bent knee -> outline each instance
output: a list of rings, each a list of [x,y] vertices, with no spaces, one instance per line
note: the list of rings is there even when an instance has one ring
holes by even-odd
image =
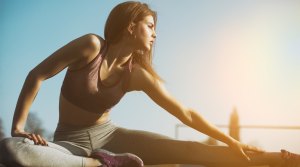
[[[26,155],[26,153],[23,154],[21,153],[23,149],[22,148],[26,147],[29,145],[33,145],[30,140],[22,137],[13,137],[11,138],[7,138],[3,139],[0,143],[0,154],[2,159],[0,159],[0,162],[11,165],[19,166],[17,165],[23,164],[23,161],[25,161],[25,157],[21,155]]]
[[[24,146],[22,145],[30,144],[34,144],[32,143],[31,143],[29,139],[22,137],[10,137],[12,138],[7,138],[3,139],[0,143],[0,149],[2,154],[3,150],[4,152],[9,154],[12,153],[13,153],[19,150],[21,146],[22,147]]]

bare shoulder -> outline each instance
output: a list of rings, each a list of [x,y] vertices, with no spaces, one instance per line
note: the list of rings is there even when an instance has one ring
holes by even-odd
[[[81,45],[81,47],[94,52],[99,52],[104,44],[104,39],[98,35],[90,33],[88,34],[86,34],[76,39],[77,42],[80,47]]]
[[[72,70],[73,69],[78,69],[84,66],[94,59],[104,44],[104,40],[100,37],[94,34],[87,34],[73,40],[57,50],[45,59],[33,69],[31,70],[30,74],[43,80],[47,79],[55,75],[67,67]]]
[[[72,48],[78,48],[73,50],[78,52],[76,53],[81,53],[79,54],[72,54],[80,56],[78,60],[68,67],[71,69],[76,69],[80,68],[84,66],[90,62],[97,56],[101,49],[104,45],[104,39],[98,35],[90,33],[88,34],[86,34],[78,38],[71,42],[74,47]]]
[[[80,42],[84,43],[86,46],[99,50],[102,48],[100,47],[104,45],[104,39],[98,35],[97,34],[89,33],[90,34],[86,34],[82,36],[79,38]]]
[[[130,77],[129,91],[134,91],[132,90],[141,91],[146,91],[146,90],[151,88],[151,85],[153,85],[157,82],[158,82],[148,71],[138,64],[136,62],[134,65],[133,63],[132,71]]]

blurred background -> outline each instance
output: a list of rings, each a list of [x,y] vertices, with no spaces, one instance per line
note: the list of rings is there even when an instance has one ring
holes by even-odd
[[[143,0],[154,10],[158,12],[157,33],[157,40],[155,45],[154,66],[157,71],[165,81],[166,88],[180,101],[185,105],[195,109],[211,122],[219,126],[222,131],[228,134],[231,114],[236,113],[238,119],[239,137],[242,142],[258,146],[269,151],[279,151],[281,147],[300,154],[300,129],[300,69],[300,0],[242,0],[213,1],[191,0]],[[9,137],[13,114],[18,97],[24,81],[29,71],[44,59],[56,50],[74,39],[88,33],[96,33],[103,37],[103,31],[106,19],[112,8],[123,1],[119,0],[96,0],[82,1],[78,0],[52,1],[44,1],[0,0],[0,130],[0,138]],[[127,94],[111,112],[111,118],[117,125],[133,129],[140,129],[155,132],[185,140],[196,140],[207,142],[208,137],[181,125],[179,121],[151,101],[143,92],[133,92]],[[37,130],[50,140],[58,120],[58,99],[65,72],[64,71],[44,82],[31,108],[28,130]]]

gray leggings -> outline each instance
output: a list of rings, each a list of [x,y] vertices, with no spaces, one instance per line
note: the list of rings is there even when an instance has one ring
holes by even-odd
[[[82,167],[86,166],[84,157],[90,156],[92,149],[101,148],[116,153],[120,153],[129,152],[135,154],[141,158],[146,165],[169,164],[200,164],[210,166],[240,166],[247,166],[247,163],[231,151],[228,147],[222,146],[210,146],[192,141],[180,141],[161,135],[145,131],[129,130],[115,126],[110,120],[104,124],[92,126],[87,128],[77,129],[70,127],[59,125],[56,130],[53,143],[49,142],[49,147],[34,145],[31,140],[22,138],[8,138],[0,143],[0,147],[1,153],[0,162],[13,166],[38,166],[42,167],[47,166]]]

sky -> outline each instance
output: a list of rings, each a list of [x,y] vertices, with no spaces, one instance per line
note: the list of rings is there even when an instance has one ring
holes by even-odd
[[[300,1],[294,0],[242,0],[213,1],[195,0],[143,0],[154,10],[158,12],[157,33],[157,40],[155,44],[154,61],[154,67],[165,81],[165,86],[173,96],[186,106],[193,108],[213,124],[228,124],[230,114],[235,107],[238,111],[241,125],[257,125],[300,126]],[[88,33],[94,33],[103,37],[103,31],[106,19],[112,8],[123,1],[119,0],[92,0],[86,1],[74,0],[32,1],[12,0],[0,0],[0,117],[4,122],[6,136],[9,136],[13,114],[18,97],[25,79],[29,71],[56,50],[76,38]],[[171,137],[175,137],[175,125],[180,122],[157,105],[141,92],[133,92],[127,94],[111,112],[111,119],[116,124],[127,128],[145,130],[160,133]],[[241,137],[243,142],[259,146],[267,150],[274,151],[284,148],[300,153],[300,130],[292,130],[241,129]],[[43,122],[43,126],[50,132],[54,132],[58,119],[58,98],[65,71],[43,82],[39,92],[30,110],[38,115]],[[198,140],[207,138],[199,133],[195,134],[188,128],[181,128],[179,133],[180,139]],[[226,133],[228,129],[220,129]]]

